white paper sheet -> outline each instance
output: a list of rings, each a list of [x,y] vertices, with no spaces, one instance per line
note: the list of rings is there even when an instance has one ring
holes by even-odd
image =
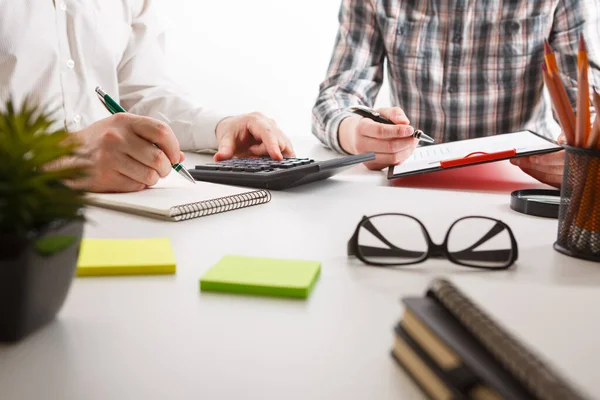
[[[477,152],[493,153],[515,149],[518,154],[526,153],[544,150],[561,148],[560,146],[529,131],[520,131],[517,132],[492,136],[426,146],[417,148],[408,160],[400,165],[393,167],[393,175],[403,174],[434,169],[440,167],[440,162],[464,157],[472,153]]]

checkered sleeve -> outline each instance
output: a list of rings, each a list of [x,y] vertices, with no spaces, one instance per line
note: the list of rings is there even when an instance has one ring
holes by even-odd
[[[345,110],[349,105],[361,105],[372,106],[381,86],[383,79],[384,57],[384,45],[378,25],[375,7],[371,0],[342,0],[338,17],[339,25],[332,57],[327,71],[326,78],[319,87],[319,94],[312,111],[312,130],[314,135],[324,144],[330,148],[341,153],[346,153],[340,146],[338,135],[338,128],[342,120],[352,114]]]
[[[557,61],[567,90],[574,109],[576,109],[578,66],[577,56],[578,54],[579,36],[582,32],[586,41],[590,66],[590,86],[600,85],[600,6],[598,0],[561,0],[556,10],[551,39],[551,45],[557,54]],[[592,106],[592,116],[596,115]]]

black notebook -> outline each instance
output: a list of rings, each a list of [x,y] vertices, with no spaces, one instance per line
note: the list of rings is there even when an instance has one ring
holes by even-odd
[[[584,399],[585,397],[537,355],[532,352],[488,315],[469,298],[447,279],[437,279],[429,286],[425,297],[403,298],[406,309],[399,326],[404,334],[410,336],[413,351],[416,349],[427,356],[420,359],[428,362],[429,370],[434,371],[438,379],[446,383],[447,390],[457,389],[467,393],[475,387],[486,389],[484,398],[552,399]],[[395,333],[398,341],[398,326]],[[423,387],[425,382],[417,382]],[[471,394],[470,398],[479,398]]]

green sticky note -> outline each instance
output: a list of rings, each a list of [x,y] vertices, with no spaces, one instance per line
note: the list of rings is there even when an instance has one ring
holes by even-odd
[[[169,238],[129,239],[101,239],[83,238],[81,245],[77,269],[77,276],[133,275],[175,274],[176,270],[176,262]]]
[[[286,297],[307,298],[315,284],[320,272],[321,262],[310,261],[277,259],[228,255],[224,257],[207,272],[200,280],[200,290],[271,296]]]

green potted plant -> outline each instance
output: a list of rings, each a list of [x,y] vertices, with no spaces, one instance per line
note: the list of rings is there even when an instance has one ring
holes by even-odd
[[[65,182],[74,182],[84,176],[84,167],[60,167],[57,161],[76,154],[77,146],[64,129],[51,129],[55,122],[39,105],[33,105],[26,100],[18,110],[9,99],[0,109],[0,341],[9,342],[19,340],[51,321],[62,307],[75,273],[83,227],[84,191],[69,187]]]

